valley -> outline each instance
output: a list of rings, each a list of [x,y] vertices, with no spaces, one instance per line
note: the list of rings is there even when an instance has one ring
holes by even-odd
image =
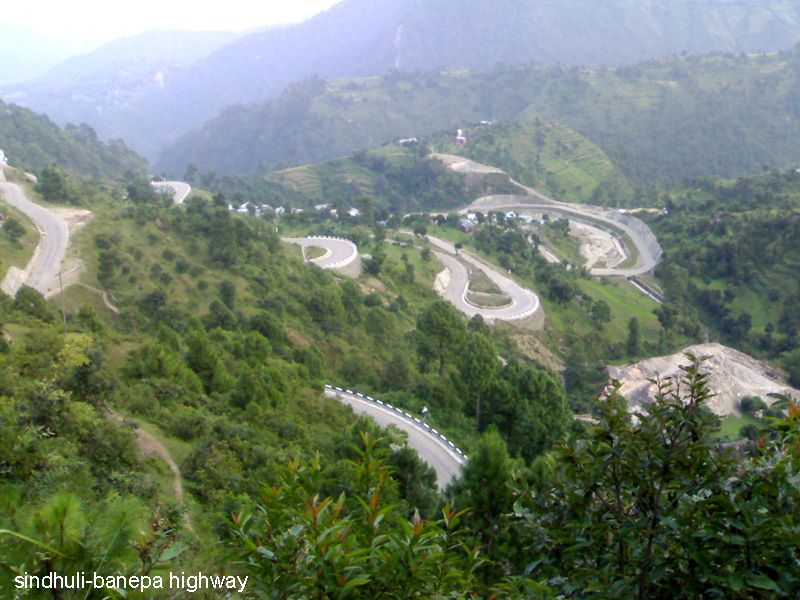
[[[90,39],[92,27],[135,27],[138,16],[166,28],[113,40],[22,82],[14,69],[0,77],[0,543],[0,596],[63,599],[219,597],[213,589],[134,590],[131,578],[230,578],[242,598],[498,598],[795,598],[800,510],[800,51],[800,10],[785,0],[590,1],[586,0],[331,0],[323,12],[302,6],[193,6],[189,14],[123,3],[102,15],[77,0],[68,13],[42,12],[29,22],[34,30],[50,18]],[[91,590],[52,575],[99,572],[105,581]],[[8,38],[33,50],[49,44],[42,39]],[[284,9],[307,19],[293,24],[278,19]]]

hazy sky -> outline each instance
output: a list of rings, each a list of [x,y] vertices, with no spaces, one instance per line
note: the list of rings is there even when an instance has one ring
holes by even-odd
[[[13,10],[4,10],[0,16],[0,23],[48,33],[85,36],[93,41],[104,41],[153,29],[232,30],[240,31],[268,25],[301,21],[335,4],[340,0],[195,0],[25,0]]]

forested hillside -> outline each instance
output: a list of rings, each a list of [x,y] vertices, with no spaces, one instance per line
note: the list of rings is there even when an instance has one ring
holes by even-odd
[[[800,175],[793,171],[774,172],[733,182],[697,181],[661,196],[670,215],[653,218],[652,225],[667,255],[657,272],[664,284],[668,301],[659,317],[670,330],[696,331],[709,326],[727,342],[748,351],[780,361],[789,372],[794,385],[800,384],[800,324],[798,274],[800,267]]]
[[[254,208],[261,206],[308,209],[322,205],[326,208],[339,210],[343,214],[352,208],[368,206],[370,211],[379,210],[384,221],[392,214],[401,215],[410,211],[451,209],[468,203],[490,193],[512,193],[520,189],[501,174],[472,181],[452,172],[439,160],[431,160],[429,146],[424,142],[411,147],[404,147],[393,144],[354,153],[351,157],[277,171],[263,175],[229,175],[219,176],[213,172],[200,172],[193,166],[187,167],[186,179],[193,184],[216,193],[224,194],[235,207],[250,204]]]
[[[102,184],[61,175],[95,219],[75,239],[83,265],[81,280],[53,304],[25,286],[14,298],[0,297],[0,424],[5,442],[0,457],[0,592],[11,592],[19,575],[82,571],[132,576],[201,571],[248,578],[248,596],[350,593],[353,598],[482,594],[500,598],[541,597],[606,590],[649,597],[708,594],[734,598],[791,597],[798,581],[787,549],[799,543],[790,524],[797,516],[795,481],[800,414],[795,407],[769,425],[761,445],[742,455],[718,451],[718,423],[704,407],[708,394],[699,363],[688,370],[680,393],[667,387],[633,426],[624,401],[613,390],[600,402],[589,401],[577,380],[591,390],[596,374],[583,372],[597,357],[637,355],[687,335],[667,320],[671,301],[634,337],[628,323],[650,300],[632,301],[615,285],[591,281],[582,270],[547,265],[516,225],[497,219],[475,234],[474,248],[538,290],[554,324],[544,338],[569,349],[568,394],[559,376],[521,354],[508,327],[490,327],[479,318],[467,321],[430,289],[440,266],[422,240],[399,237],[400,225],[423,234],[431,219],[393,214],[382,226],[377,207],[352,218],[308,210],[279,219],[234,214],[225,197],[200,192],[180,207],[154,192],[143,178]],[[321,393],[325,381],[372,393],[448,434],[470,457],[457,480],[441,494],[433,471],[405,444],[402,433],[382,430]],[[303,263],[299,249],[281,242],[280,234],[339,234],[358,241],[365,272],[355,280]],[[373,186],[390,180],[393,169],[412,168],[421,157],[406,149],[393,161],[388,148],[351,158],[345,165],[373,174]],[[779,194],[780,182],[798,183],[789,173],[753,185],[763,205],[792,209],[792,199]],[[571,419],[570,407],[591,411],[594,420],[587,426]],[[456,181],[440,172],[432,183],[447,192]],[[89,599],[119,594],[111,588],[90,590]],[[442,216],[435,227],[452,227],[452,218]],[[758,544],[756,557],[739,540]],[[742,518],[732,538],[730,523]]]
[[[800,39],[800,8],[788,0],[603,0],[496,0],[490,3],[475,0],[344,0],[325,12],[299,24],[250,33],[180,70],[169,64],[154,65],[147,78],[134,69],[129,80],[116,74],[109,79],[114,93],[97,86],[98,79],[79,81],[62,88],[35,83],[6,89],[5,96],[49,114],[61,124],[69,120],[90,123],[104,139],[121,138],[151,158],[180,135],[198,127],[228,105],[262,102],[281,93],[288,86],[313,76],[336,77],[383,75],[396,69],[406,73],[443,68],[490,69],[498,64],[515,65],[537,63],[596,67],[628,64],[690,52],[696,54],[718,51],[738,53],[788,49]],[[204,47],[205,38],[196,36],[186,47]],[[162,36],[152,47],[166,43]]]
[[[585,70],[554,67],[500,68],[488,73],[455,71],[432,74],[395,74],[382,78],[349,79],[325,81],[315,79],[293,87],[278,98],[265,104],[231,108],[165,152],[159,166],[172,173],[182,173],[188,164],[219,173],[243,173],[320,161],[376,146],[398,138],[454,131],[486,120],[557,121],[577,131],[599,147],[634,185],[666,184],[698,176],[731,176],[758,171],[764,166],[787,166],[800,159],[796,140],[800,130],[797,107],[800,54],[791,52],[772,55],[721,55],[702,58],[679,58],[615,70]]]
[[[180,556],[179,565],[221,564],[212,549],[218,539],[231,539],[225,515],[243,509],[268,481],[277,485],[288,462],[324,462],[318,480],[324,493],[360,493],[362,482],[348,464],[360,455],[353,447],[376,454],[394,474],[381,482],[401,521],[415,512],[435,518],[439,503],[432,472],[394,435],[387,437],[320,393],[322,382],[331,382],[371,390],[415,413],[428,406],[430,422],[469,449],[477,443],[477,430],[495,426],[504,434],[514,456],[528,464],[570,425],[563,387],[554,375],[537,366],[520,362],[503,336],[477,320],[468,324],[429,289],[436,266],[416,248],[399,248],[365,238],[359,243],[373,255],[364,280],[346,280],[302,263],[298,249],[281,244],[270,222],[231,215],[223,198],[191,200],[185,208],[169,208],[141,182],[129,182],[126,194],[84,182],[84,193],[95,216],[90,228],[77,239],[86,275],[65,294],[66,332],[55,308],[28,287],[1,302],[0,401],[5,419],[4,452],[0,460],[3,491],[0,530],[13,529],[14,535],[0,534],[0,553],[4,565],[0,589],[7,590],[18,565],[32,572],[51,564],[36,549],[55,549],[58,568],[106,569],[133,573],[160,566],[164,556]],[[185,505],[177,504],[161,462],[139,458],[131,424],[162,440],[175,457],[190,496]],[[492,384],[470,373],[475,360],[487,361]],[[536,437],[518,427],[520,422],[538,424]],[[128,419],[123,427],[110,417],[110,409]],[[362,441],[361,431],[369,431],[377,442]],[[495,360],[500,351],[507,357],[505,366]],[[70,535],[53,537],[64,526]],[[89,523],[93,512],[104,516]]]
[[[108,178],[123,177],[127,172],[147,174],[148,166],[146,161],[128,148],[120,139],[106,143],[100,141],[92,128],[84,124],[79,126],[69,125],[63,130],[46,117],[14,104],[5,104],[0,101],[0,147],[5,153],[10,164],[24,169],[39,170],[52,165],[57,165],[78,174],[96,178]]]
[[[623,174],[600,148],[586,138],[562,124],[553,122],[545,123],[537,118],[530,122],[489,123],[464,130],[464,135],[470,141],[465,145],[457,144],[452,135],[434,136],[431,140],[433,147],[442,152],[466,157],[478,162],[498,167],[517,181],[563,201],[588,203],[596,205],[623,205],[634,198],[634,189]]]

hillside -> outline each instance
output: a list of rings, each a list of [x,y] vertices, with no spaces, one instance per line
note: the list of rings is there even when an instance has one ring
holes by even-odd
[[[556,121],[580,133],[601,149],[633,185],[667,184],[700,175],[735,176],[760,170],[765,165],[785,166],[800,161],[800,114],[796,100],[800,98],[799,53],[681,58],[620,69],[592,71],[554,67],[499,68],[487,73],[448,71],[435,74],[395,74],[382,78],[311,80],[293,87],[276,99],[262,104],[232,107],[164,152],[158,164],[164,170],[180,175],[189,163],[216,173],[246,173],[320,161],[380,145],[397,138],[449,132],[487,120]]]
[[[571,593],[576,585],[588,592],[599,585],[585,565],[609,559],[605,546],[619,533],[600,512],[617,491],[636,507],[635,514],[618,516],[628,547],[644,548],[653,537],[671,550],[652,559],[660,572],[698,535],[697,510],[709,510],[703,530],[726,541],[732,519],[759,515],[759,526],[741,524],[742,534],[756,538],[765,526],[771,535],[758,536],[757,579],[716,581],[709,567],[702,586],[683,576],[641,580],[648,569],[613,567],[614,588],[662,597],[711,589],[727,596],[751,597],[768,586],[774,597],[790,598],[798,582],[784,548],[797,512],[794,483],[795,443],[765,439],[760,455],[726,456],[715,447],[716,424],[704,409],[708,400],[702,378],[689,371],[685,385],[691,394],[666,394],[633,427],[623,400],[614,393],[592,406],[597,415],[590,429],[571,421],[561,379],[517,354],[506,330],[463,318],[430,290],[438,266],[422,249],[369,236],[368,222],[325,224],[350,237],[358,235],[368,271],[355,280],[302,263],[298,249],[281,243],[274,226],[312,233],[320,228],[303,212],[276,223],[230,213],[224,197],[191,199],[182,207],[167,206],[143,181],[129,181],[127,198],[119,185],[94,185],[84,201],[95,217],[76,238],[85,264],[80,280],[53,306],[25,287],[13,300],[0,294],[0,433],[0,557],[0,590],[12,590],[18,572],[37,574],[75,569],[107,575],[168,578],[170,572],[226,574],[249,593],[340,593],[347,585],[354,598],[382,598],[404,590],[417,596],[491,594],[507,598]],[[373,393],[461,444],[470,455],[457,480],[442,494],[434,486],[435,476],[397,432],[382,430],[320,392],[325,381]],[[476,245],[547,288],[554,302],[595,322],[585,343],[603,338],[598,305],[586,292],[568,292],[536,259],[528,242],[515,231],[488,225]],[[662,502],[652,485],[691,503],[690,515],[664,504],[665,525],[652,526],[651,502]],[[725,541],[725,569],[737,569],[746,553],[738,543]],[[584,554],[576,563],[553,560],[556,546]],[[718,505],[734,479],[743,498],[732,505]],[[702,545],[691,554],[703,565],[713,552]],[[62,590],[65,600],[87,596],[85,591]],[[777,427],[797,429],[794,421],[780,417]],[[589,548],[581,537],[584,527],[594,532]],[[137,589],[128,579],[109,588]],[[697,491],[698,476],[712,500]]]
[[[86,125],[76,126],[70,125],[63,129],[46,117],[14,104],[6,104],[0,101],[0,147],[5,153],[10,164],[23,169],[38,170],[53,165],[57,165],[78,174],[100,179],[121,177],[127,172],[147,173],[148,167],[146,160],[129,149],[122,141],[116,140],[106,143],[100,141],[93,129]]]
[[[623,205],[633,197],[633,189],[621,172],[599,147],[577,132],[562,124],[553,122],[544,123],[535,118],[533,122],[497,123],[464,129],[464,135],[470,141],[465,145],[458,145],[452,135],[433,137],[433,146],[437,151],[460,155],[478,162],[497,166],[517,181],[564,201],[581,202],[597,205]]]
[[[104,140],[123,137],[128,144],[135,144],[141,140],[139,132],[149,120],[143,106],[160,99],[168,82],[180,71],[238,37],[234,32],[205,32],[158,30],[112,41],[90,52],[72,57],[55,65],[43,75],[20,84],[4,87],[0,93],[6,101],[30,107],[47,115],[58,124],[89,122]]]
[[[672,190],[662,198],[669,215],[639,215],[650,223],[665,251],[664,261],[656,272],[664,287],[667,299],[659,318],[669,331],[684,333],[710,332],[717,338],[742,350],[780,362],[789,373],[791,385],[800,386],[800,322],[797,311],[800,231],[800,176],[792,170],[787,172],[776,171],[731,182],[698,181]]]
[[[390,71],[414,72],[443,68],[490,69],[499,64],[516,65],[533,62],[565,65],[614,66],[685,53],[699,54],[718,50],[735,53],[789,49],[800,37],[800,7],[786,0],[753,1],[749,0],[604,0],[504,0],[488,3],[475,0],[345,0],[302,24],[254,33],[225,46],[187,68],[165,73],[162,87],[148,86],[136,76],[128,82],[118,78],[115,88],[123,101],[80,83],[57,95],[37,84],[7,90],[11,98],[62,120],[87,121],[105,138],[121,137],[151,158],[180,135],[199,126],[229,104],[261,102],[282,92],[288,85],[316,76],[328,78],[386,74]]]
[[[451,172],[439,160],[431,160],[425,143],[412,148],[390,145],[364,152],[359,152],[348,158],[272,172],[263,178],[271,198],[281,197],[283,203],[293,206],[310,207],[320,204],[330,204],[341,209],[362,205],[367,201],[372,208],[381,208],[384,215],[401,215],[411,211],[445,210],[463,206],[487,194],[512,193],[519,190],[504,176],[492,176],[473,181]],[[219,189],[227,189],[223,181]]]

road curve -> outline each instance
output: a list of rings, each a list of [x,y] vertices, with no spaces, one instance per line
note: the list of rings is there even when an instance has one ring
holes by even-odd
[[[325,255],[312,259],[307,259],[307,262],[311,262],[324,269],[341,269],[355,262],[358,258],[358,248],[352,241],[340,238],[328,237],[319,237],[313,236],[302,238],[282,238],[284,242],[300,245],[303,250],[303,254],[305,258],[305,249],[309,247],[320,247],[327,251]]]
[[[2,180],[0,184],[0,192],[7,203],[24,213],[34,224],[40,232],[40,241],[26,269],[28,275],[14,284],[15,289],[7,289],[8,293],[15,293],[23,283],[35,289],[47,297],[58,292],[58,276],[66,251],[69,239],[69,229],[65,220],[60,216],[43,207],[32,202],[26,197],[23,189],[18,185]]]
[[[624,231],[636,247],[638,254],[636,265],[629,268],[598,268],[589,270],[592,276],[609,276],[632,277],[650,272],[660,262],[663,252],[651,230],[640,220],[634,217],[599,207],[561,202],[548,197],[536,190],[520,183],[509,176],[511,182],[526,192],[527,195],[500,195],[481,198],[459,212],[463,213],[478,210],[490,210],[513,209],[521,212],[526,209],[547,210],[565,213],[611,226],[611,231],[618,230]],[[504,173],[498,168],[486,165],[456,155],[434,154],[433,156],[441,160],[452,170],[462,173]]]
[[[192,190],[191,186],[187,183],[178,181],[166,181],[162,182],[152,182],[153,187],[160,190],[167,188],[173,190],[173,199],[175,204],[182,204],[190,194]]]
[[[502,307],[492,308],[479,307],[467,300],[469,281],[469,270],[463,263],[452,256],[457,251],[453,245],[436,237],[428,236],[427,239],[434,245],[448,253],[435,252],[436,256],[450,272],[450,282],[441,293],[444,298],[451,303],[462,313],[471,318],[476,315],[480,315],[487,321],[511,321],[524,319],[533,315],[542,308],[539,298],[532,290],[523,288],[482,260],[462,250],[458,253],[463,261],[484,272],[511,300],[511,304]]]
[[[350,406],[355,413],[371,416],[382,427],[393,425],[408,434],[408,445],[417,452],[420,457],[436,471],[438,488],[444,489],[460,472],[462,466],[467,460],[467,456],[442,434],[417,418],[391,405],[351,390],[345,390],[325,385],[325,395]]]
[[[652,271],[660,261],[662,252],[653,235],[644,223],[634,217],[619,215],[614,211],[608,211],[600,208],[583,205],[573,205],[555,201],[543,202],[531,201],[530,196],[490,196],[476,201],[463,211],[488,210],[514,210],[523,215],[526,209],[531,210],[557,212],[607,224],[613,233],[614,229],[624,231],[636,247],[638,256],[635,266],[624,268],[591,268],[589,274],[597,277],[629,277],[641,275]],[[630,224],[635,219],[635,226]]]

